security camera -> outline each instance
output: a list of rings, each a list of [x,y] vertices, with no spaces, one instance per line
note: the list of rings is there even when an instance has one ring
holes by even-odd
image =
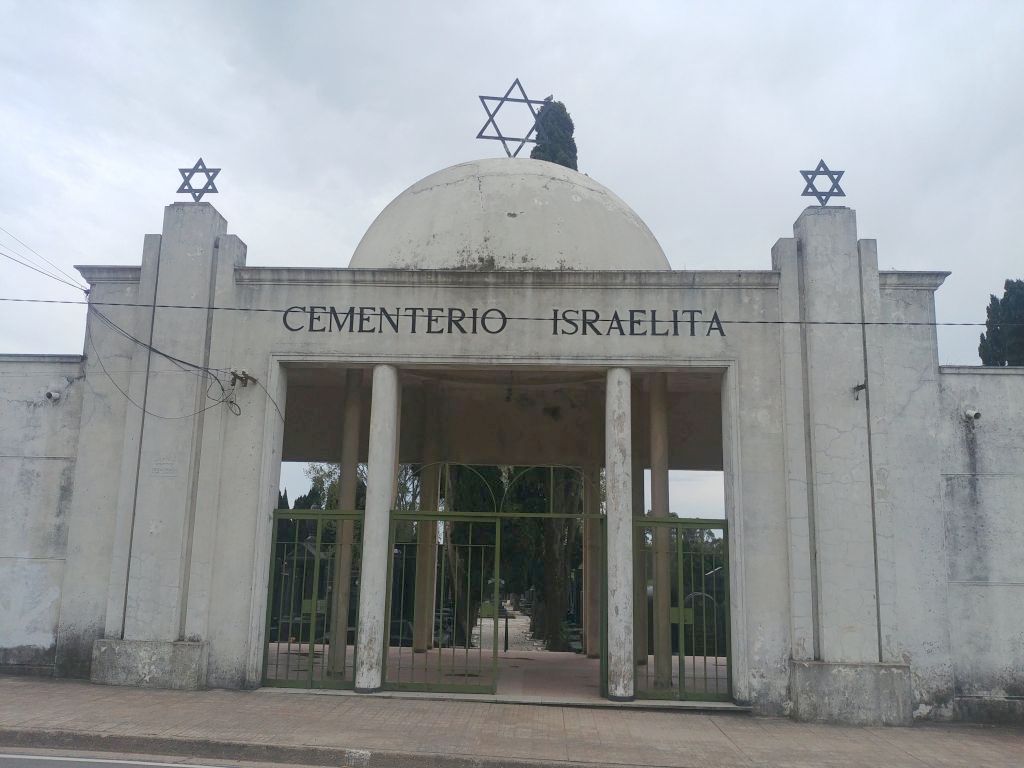
[[[55,402],[59,401],[61,397],[61,393],[58,391],[47,391],[45,394],[45,398],[51,402]]]
[[[971,421],[979,420],[981,417],[981,412],[974,409],[968,408],[964,410],[964,416],[966,420]]]

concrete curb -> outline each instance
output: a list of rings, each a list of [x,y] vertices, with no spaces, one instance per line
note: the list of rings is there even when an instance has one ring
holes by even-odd
[[[268,687],[258,689],[262,695],[279,695],[361,697],[410,701],[467,702],[477,704],[492,704],[518,706],[543,707],[631,711],[647,711],[705,715],[753,715],[753,707],[729,702],[665,699],[636,699],[625,701],[614,701],[607,699],[591,699],[583,700],[544,698],[517,698],[513,696],[495,696],[484,694],[468,694],[380,690],[370,694],[357,693],[351,690]]]
[[[321,766],[341,766],[345,768],[540,768],[582,768],[623,768],[623,764],[613,764],[573,761],[557,761],[455,754],[424,753],[301,745],[261,744],[223,740],[179,738],[158,736],[111,734],[59,730],[0,728],[0,747],[131,753],[145,755]]]

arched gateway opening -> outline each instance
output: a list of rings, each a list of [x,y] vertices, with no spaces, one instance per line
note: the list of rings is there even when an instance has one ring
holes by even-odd
[[[330,473],[321,509],[275,511],[268,594],[263,684],[300,687],[354,688],[361,653],[379,658],[381,687],[388,689],[489,694],[512,699],[590,699],[607,696],[608,592],[608,548],[623,540],[609,541],[605,521],[605,371],[598,369],[526,370],[402,368],[399,375],[397,454],[385,561],[374,570],[362,556],[372,396],[370,372],[362,367],[288,365],[283,461],[322,462]],[[729,699],[728,527],[725,519],[698,519],[686,497],[669,499],[669,475],[674,470],[722,471],[722,371],[707,368],[632,373],[632,531],[625,536],[632,555],[632,685],[638,698]],[[383,608],[383,630],[368,643],[360,628],[370,601]]]

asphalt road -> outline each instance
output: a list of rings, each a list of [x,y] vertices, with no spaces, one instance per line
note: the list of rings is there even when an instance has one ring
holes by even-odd
[[[232,763],[214,764],[196,762],[187,758],[174,761],[167,759],[153,758],[149,760],[127,757],[119,758],[115,753],[109,758],[61,756],[56,754],[35,755],[19,754],[0,754],[0,768],[134,768],[138,767],[153,768],[159,767],[188,768],[229,768]]]

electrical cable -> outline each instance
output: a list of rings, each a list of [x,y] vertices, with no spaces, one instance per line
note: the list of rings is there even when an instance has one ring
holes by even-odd
[[[108,371],[105,365],[101,354],[96,346],[91,334],[86,334],[90,346],[93,350],[98,364],[111,383],[126,400],[147,415],[164,420],[178,420],[190,418],[216,407],[221,404],[226,404],[235,415],[240,415],[241,410],[238,404],[228,399],[228,395],[235,391],[225,392],[225,398],[218,400],[212,404],[191,413],[177,416],[169,416],[156,413],[142,406],[127,392],[122,388]],[[209,398],[209,388],[206,394]]]
[[[284,413],[275,399],[258,379],[249,376],[249,379],[257,384],[265,393],[274,406],[282,422],[286,422]]]
[[[88,291],[81,286],[66,280],[18,258],[0,249],[0,255],[12,261],[33,271],[81,291]]]
[[[139,339],[114,322],[97,308],[90,306],[89,311],[96,315],[103,323],[120,335],[141,347],[171,362],[184,372],[193,374],[202,381],[205,377],[211,380],[205,391],[206,398],[214,401],[214,405],[202,409],[186,416],[176,417],[166,417],[150,412],[129,398],[131,402],[145,412],[160,418],[188,418],[223,403],[236,415],[241,415],[241,407],[233,400],[234,386],[229,390],[217,374],[218,370],[223,375],[228,369],[215,369],[193,363],[171,355]],[[215,383],[220,389],[220,397],[211,396],[210,391]],[[114,382],[100,357],[99,363],[105,374]],[[90,335],[88,340],[99,358],[99,353],[94,344]],[[114,385],[128,397],[115,382]]]
[[[206,389],[205,395],[207,399],[213,400],[215,404],[183,416],[169,417],[150,411],[135,401],[113,378],[107,369],[90,333],[87,332],[88,341],[96,355],[97,361],[104,373],[118,391],[131,403],[145,413],[161,419],[175,419],[188,418],[223,403],[236,415],[241,415],[241,408],[231,397],[234,393],[233,387],[229,392],[216,372],[227,373],[227,369],[214,369],[187,361],[169,354],[139,339],[114,322],[97,308],[96,304],[85,301],[69,301],[65,303],[84,305],[107,326],[117,333],[136,344],[168,360],[184,371],[196,375],[201,381],[205,376],[211,380]],[[89,289],[71,282],[28,262],[24,254],[18,254],[22,259],[0,250],[0,255],[20,265],[63,284],[89,294]],[[1,226],[0,229],[61,272],[62,270]],[[274,405],[279,415],[284,418],[281,408],[262,384],[253,377],[245,377],[257,383],[263,390]],[[221,394],[220,398],[209,395],[214,383],[220,388]],[[24,303],[62,303],[55,301],[44,301],[34,302],[30,300]],[[134,304],[138,306],[156,308],[154,304]]]
[[[136,344],[174,363],[182,368],[208,373],[220,382],[214,371],[218,371],[222,373],[227,373],[229,369],[214,369],[186,361],[164,352],[139,339],[114,322],[107,316],[90,303],[89,311],[96,315],[101,321],[117,333]]]
[[[126,399],[141,410],[157,418],[168,419],[188,418],[223,403],[238,416],[241,412],[240,406],[229,397],[235,392],[226,388],[217,373],[226,374],[230,370],[205,367],[173,356],[139,339],[115,323],[97,308],[101,306],[108,307],[179,309],[208,311],[229,311],[285,314],[289,309],[204,305],[162,304],[131,302],[103,302],[92,300],[66,300],[11,297],[0,297],[0,302],[67,305],[84,305],[106,325],[130,341],[168,360],[186,372],[192,373],[199,378],[209,377],[211,382],[206,391],[206,397],[216,403],[186,416],[168,417],[148,411],[132,399],[116,382],[106,368],[90,334],[86,334],[102,370]],[[719,317],[720,324],[740,325],[871,326],[926,327],[987,327],[986,322],[890,321],[731,320]],[[0,255],[18,264],[75,289],[88,293],[89,289],[72,283],[0,250]],[[512,316],[502,313],[505,320],[552,322],[558,318],[551,317]],[[284,413],[274,398],[257,378],[246,376],[260,387],[273,404],[280,418],[284,420]],[[396,308],[395,316],[416,318],[417,314]],[[212,397],[209,392],[215,382],[221,390],[221,398]],[[1023,323],[1001,322],[1000,327],[1020,327]],[[362,313],[367,316],[374,317],[384,314],[378,311]],[[670,320],[652,320],[652,325],[674,322]],[[0,229],[19,242],[18,238],[0,227]]]
[[[89,310],[93,313],[116,332],[140,346],[174,363],[184,370],[193,372],[201,378],[204,374],[212,379],[210,386],[207,390],[207,397],[227,404],[229,408],[236,415],[240,415],[241,411],[237,403],[226,398],[228,391],[219,377],[216,373],[226,374],[231,372],[227,369],[212,368],[195,364],[181,359],[167,353],[139,339],[115,323],[111,319],[90,304]],[[254,377],[247,375],[245,380],[254,382],[263,390],[267,397],[271,401],[280,417],[284,422],[284,414],[276,400],[259,380]],[[220,388],[223,396],[219,399],[209,396],[209,390],[215,381]],[[232,384],[231,393],[235,391]]]
[[[986,327],[987,321],[883,321],[839,320],[779,320],[757,319],[730,319],[719,316],[722,325],[765,325],[850,326],[939,327]],[[148,308],[217,311],[283,314],[289,309],[257,307],[220,306],[214,305],[158,304],[134,302],[106,302],[91,300],[72,300],[0,297],[0,302],[17,303],[71,305],[98,307]],[[552,316],[543,317],[506,315],[505,320],[552,322]],[[1001,327],[1023,326],[1024,322],[998,322]],[[406,313],[398,310],[397,317],[413,317],[414,313]],[[364,312],[367,317],[377,317],[381,312]],[[656,324],[668,324],[674,321],[658,319]],[[603,323],[608,318],[600,318]]]
[[[86,286],[81,284],[80,280],[67,272],[23,241],[4,227],[0,226],[0,230],[28,250],[33,254],[44,261],[74,283],[79,285],[80,290],[87,290]],[[16,251],[18,249],[11,249]],[[25,258],[23,254],[18,254],[23,256]]]
[[[101,321],[117,333],[141,347],[168,360],[177,366],[181,371],[195,375],[201,380],[206,376],[212,380],[210,385],[207,389],[207,396],[211,399],[216,399],[209,396],[209,390],[215,382],[220,388],[222,396],[226,394],[227,388],[216,373],[227,374],[229,370],[202,366],[171,355],[156,347],[139,339],[114,322],[104,314],[94,307],[90,307],[90,311],[99,317]]]

